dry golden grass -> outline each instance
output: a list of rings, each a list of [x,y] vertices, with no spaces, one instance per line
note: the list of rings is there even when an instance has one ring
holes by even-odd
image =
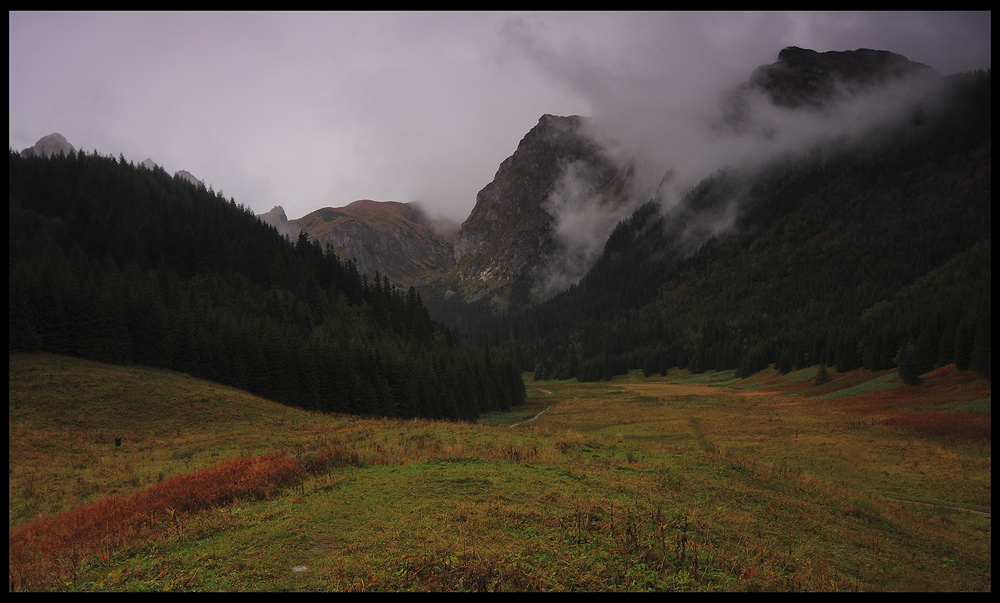
[[[61,575],[44,590],[113,590],[558,591],[699,590],[991,590],[990,520],[939,504],[928,506],[887,499],[884,495],[989,507],[990,442],[935,439],[872,418],[854,398],[817,398],[801,382],[762,373],[740,383],[725,374],[644,379],[634,373],[609,383],[529,382],[527,406],[487,417],[479,424],[374,419],[305,413],[179,375],[58,358],[11,356],[10,526],[23,525],[119,494],[138,493],[164,480],[250,456],[279,453],[298,460],[309,470],[304,481],[266,498],[216,506],[185,516],[184,530],[167,530],[129,547],[102,549],[102,556],[79,559],[72,576]],[[127,425],[139,435],[117,451],[107,441],[116,407],[115,425]],[[833,376],[841,385],[865,383],[857,377]],[[74,478],[84,477],[90,489],[77,492]]]

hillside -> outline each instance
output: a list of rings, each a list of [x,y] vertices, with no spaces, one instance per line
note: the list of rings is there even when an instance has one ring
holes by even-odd
[[[991,372],[991,131],[990,72],[946,77],[947,97],[934,112],[919,108],[896,129],[878,129],[854,144],[832,143],[792,159],[783,158],[753,172],[724,168],[692,189],[678,205],[666,208],[652,201],[618,226],[595,265],[578,286],[530,309],[484,320],[466,329],[480,342],[509,351],[521,368],[542,377],[603,379],[637,368],[662,374],[675,365],[693,370],[736,369],[744,376],[774,364],[783,372],[821,362],[845,371],[862,366],[874,371],[903,365],[913,381],[933,368],[954,362],[988,377]],[[741,200],[731,228],[715,234],[698,231],[736,199]]]
[[[451,330],[431,320],[415,289],[400,291],[383,278],[380,283],[363,277],[352,260],[341,261],[337,254],[302,235],[293,243],[245,208],[180,176],[92,153],[26,156],[9,152],[9,351],[48,351],[115,363],[168,368],[238,387],[273,400],[303,408],[362,414],[474,420],[481,412],[521,403],[524,395],[520,376],[509,360],[463,343]]]
[[[470,304],[485,299],[486,306],[496,311],[522,307],[563,288],[584,273],[593,259],[583,241],[600,240],[608,235],[618,217],[627,215],[632,202],[629,173],[605,157],[602,149],[588,130],[588,120],[584,117],[543,115],[536,126],[523,137],[514,153],[501,163],[493,180],[478,193],[475,206],[457,234],[455,245],[459,301]],[[580,228],[579,217],[570,230],[562,224],[564,216],[576,217],[585,216],[585,233],[567,231]]]
[[[861,137],[887,134],[907,120],[917,123],[939,113],[936,96],[947,80],[932,68],[888,51],[867,49],[821,52],[789,46],[778,53],[776,62],[757,67],[743,83],[703,102],[708,108],[718,104],[718,115],[707,110],[704,123],[690,124],[705,138],[689,140],[696,155],[704,144],[717,147],[710,160],[679,180],[673,165],[651,164],[616,140],[617,133],[589,117],[543,115],[477,195],[475,205],[457,233],[450,248],[394,202],[358,202],[344,208],[318,210],[308,216],[310,235],[332,243],[344,257],[355,257],[362,272],[388,274],[393,282],[416,286],[434,316],[465,330],[477,316],[517,311],[575,285],[595,263],[616,224],[649,200],[671,210],[669,218],[675,250],[685,258],[712,236],[733,228],[737,212],[762,211],[743,207],[743,201],[764,163],[774,179],[779,172],[800,170],[809,157],[821,161],[850,151],[842,146]],[[713,194],[703,196],[699,205],[676,201],[691,177],[711,179],[711,172],[726,173]],[[661,144],[684,157],[684,141],[662,140]],[[292,224],[282,216],[269,217],[274,210],[261,216],[281,229]],[[788,208],[771,208],[753,218],[767,222]]]
[[[340,257],[356,260],[358,271],[373,278],[378,274],[388,277],[390,282],[407,287],[426,285],[454,269],[455,261],[452,243],[434,231],[431,223],[423,211],[415,204],[361,200],[340,208],[325,208],[310,213],[295,221],[297,227],[319,241],[322,246],[331,245]]]

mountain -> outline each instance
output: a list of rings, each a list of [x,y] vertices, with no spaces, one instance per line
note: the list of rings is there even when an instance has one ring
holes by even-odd
[[[823,105],[840,96],[849,96],[896,81],[912,77],[940,79],[942,76],[929,66],[911,61],[905,57],[888,51],[867,49],[822,52],[794,47],[786,47],[779,52],[777,62],[759,67],[753,71],[749,79],[741,88],[758,90],[767,94],[773,103],[780,106],[796,107]]]
[[[603,155],[602,149],[587,131],[588,120],[579,116],[560,117],[546,114],[522,139],[513,154],[501,163],[493,180],[478,193],[473,210],[458,232],[455,243],[458,288],[462,298],[469,303],[488,298],[496,309],[522,306],[563,287],[582,275],[592,257],[587,257],[587,249],[562,228],[562,219],[593,213],[616,216],[603,224],[590,225],[599,230],[588,234],[589,238],[607,236],[616,221],[630,212],[630,171],[622,169]]]
[[[630,187],[631,173],[604,156],[602,148],[588,131],[588,121],[584,117],[543,115],[536,126],[523,137],[513,154],[500,165],[493,180],[478,193],[475,208],[457,230],[427,216],[416,204],[359,200],[345,207],[320,209],[291,222],[278,207],[259,217],[287,235],[297,227],[324,246],[329,243],[344,259],[353,259],[361,273],[386,276],[394,284],[417,287],[431,309],[450,316],[470,306],[501,310],[523,306],[562,289],[579,279],[600,252],[600,243],[634,207]]]
[[[269,211],[258,215],[263,222],[276,228],[279,234],[291,240],[296,240],[300,231],[297,222],[288,220],[283,208],[280,206],[276,206]]]
[[[841,371],[898,369],[902,378],[912,383],[933,368],[949,364],[991,377],[991,75],[989,71],[938,77],[918,67],[914,69],[936,80],[934,97],[905,97],[893,121],[870,123],[869,131],[819,140],[795,154],[781,154],[751,170],[720,166],[672,206],[653,198],[616,227],[590,271],[577,285],[545,301],[507,315],[487,317],[464,330],[475,341],[504,351],[539,378],[605,379],[633,368],[663,374],[673,366],[700,371],[734,369],[741,378],[772,365],[783,372],[823,363]],[[794,102],[810,116],[824,103],[841,102],[794,77],[785,89],[764,69],[751,78],[751,87],[763,83],[779,100]],[[775,70],[795,69],[798,58],[814,82],[830,81],[816,55],[797,51],[783,52],[786,65]],[[698,231],[698,225],[712,222],[722,207],[732,207],[729,227]],[[900,65],[899,59],[863,52],[893,70]],[[850,63],[850,52],[834,60]]]
[[[358,200],[344,207],[320,209],[294,221],[295,226],[325,247],[328,243],[343,259],[355,261],[359,272],[375,279],[376,274],[386,277],[394,284],[407,286],[427,284],[452,271],[455,265],[452,243],[435,231],[434,224],[420,207],[414,203],[380,202],[369,200]],[[279,218],[271,217],[272,223],[281,222]]]
[[[824,363],[841,370],[898,368],[919,379],[918,369],[950,362],[990,375],[991,72],[945,76],[892,52],[865,49],[827,53],[792,47],[781,50],[775,63],[755,69],[744,83],[706,103],[721,102],[719,121],[705,128],[719,141],[741,145],[753,159],[707,166],[700,182],[675,196],[639,198],[633,168],[609,156],[587,117],[543,115],[477,196],[475,206],[451,240],[412,204],[363,200],[338,208],[325,208],[290,221],[279,206],[258,218],[278,229],[296,249],[332,247],[345,262],[344,270],[367,275],[367,286],[413,285],[429,311],[475,342],[513,357],[520,368],[544,377],[600,379],[634,368],[737,369],[741,377],[772,364],[781,370]],[[195,245],[186,260],[190,268],[212,258]]]
[[[33,146],[22,150],[20,154],[25,157],[34,156],[40,156],[47,157],[58,154],[72,154],[77,151],[60,133],[53,133],[39,139]]]
[[[201,188],[205,188],[205,183],[186,170],[180,170],[175,173],[175,177],[178,177],[191,183]]]
[[[180,170],[174,173],[174,177],[179,178],[192,184],[202,189],[206,188],[205,183],[186,170]],[[157,164],[150,158],[147,158],[138,165],[150,170],[162,169],[162,167]]]
[[[307,231],[348,257],[354,257],[364,272],[388,274],[398,282],[417,285],[433,307],[447,299],[445,315],[462,314],[461,306],[501,311],[525,307],[575,284],[595,262],[615,225],[645,201],[634,189],[632,167],[610,159],[591,130],[592,125],[586,117],[545,115],[521,140],[513,154],[501,163],[492,181],[477,194],[475,206],[453,240],[454,265],[444,258],[448,242],[414,234],[414,223],[406,215],[391,211],[372,213],[376,206],[370,201],[365,215],[326,208],[314,213]],[[745,83],[723,95],[723,114],[725,126],[737,132],[757,130],[771,136],[776,127],[754,112],[761,108],[759,96],[769,105],[802,111],[821,109],[840,101],[851,101],[893,83],[942,79],[933,69],[890,52],[866,49],[823,53],[789,46],[781,51],[775,63],[757,68]],[[696,245],[704,236],[705,222],[678,215],[675,222],[688,224],[695,232],[686,232],[686,239]],[[401,218],[397,232],[383,220]],[[716,212],[723,216],[728,208],[719,206]],[[421,244],[408,243],[415,237]]]

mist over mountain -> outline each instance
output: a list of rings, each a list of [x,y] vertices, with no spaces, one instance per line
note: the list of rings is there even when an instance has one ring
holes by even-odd
[[[809,211],[803,200],[813,194],[822,200],[825,222],[809,222],[810,236],[829,237],[850,249],[844,256],[867,267],[872,254],[858,253],[857,235],[922,238],[921,229],[940,229],[956,243],[927,245],[949,258],[983,237],[934,213],[927,205],[951,203],[951,197],[921,202],[925,211],[908,215],[896,197],[926,195],[907,184],[906,169],[932,174],[930,187],[966,177],[982,182],[983,156],[988,156],[989,118],[983,116],[982,96],[989,100],[989,76],[948,77],[893,52],[865,49],[823,52],[789,46],[778,53],[776,62],[759,66],[740,83],[712,94],[645,98],[637,105],[609,93],[599,97],[593,117],[543,115],[477,195],[475,206],[460,227],[429,216],[418,204],[362,200],[340,207],[327,207],[290,221],[280,205],[257,217],[287,239],[330,248],[369,281],[384,279],[390,286],[415,287],[435,317],[503,349],[513,341],[470,332],[484,318],[518,316],[527,323],[589,290],[590,305],[604,299],[604,310],[591,306],[589,315],[617,321],[661,296],[689,299],[674,271],[692,262],[705,264],[705,253],[727,240],[726,253],[750,255],[747,244],[768,248],[792,212]],[[774,337],[716,325],[704,333],[677,335],[668,324],[652,330],[674,340],[672,352],[657,351],[662,357],[689,358],[701,343],[712,341],[715,366],[728,366],[753,357],[748,367],[787,351]],[[560,375],[573,374],[588,358],[526,357],[521,342],[510,349],[527,371],[539,364]],[[886,186],[893,203],[860,202],[854,190],[833,194],[839,172],[851,186]],[[983,191],[947,193],[968,206],[957,210],[989,222],[989,210],[981,206]],[[884,343],[869,366],[886,366],[888,349],[916,336],[899,328],[879,335]],[[921,273],[905,272],[906,276],[874,297],[859,294],[856,313],[888,298]],[[781,255],[805,243],[792,236],[780,251],[770,250],[746,272],[758,270],[767,256]],[[845,346],[859,347],[856,329],[841,326],[835,338]],[[943,359],[951,353],[953,335],[935,331]],[[939,163],[927,161],[929,140],[944,140]],[[894,262],[910,263],[879,248],[883,272]],[[782,259],[785,274],[798,274],[801,259]],[[560,59],[531,48],[559,75]],[[812,344],[811,358],[821,354],[833,363],[835,353]],[[622,365],[634,365],[634,351],[617,353]],[[719,338],[737,338],[743,344],[722,350]],[[55,139],[38,149],[59,149],[67,141]],[[963,161],[980,172],[958,176]],[[771,296],[803,297],[778,287]],[[601,338],[602,327],[594,325],[590,345]],[[625,309],[607,297],[630,298]],[[835,208],[839,193],[844,199],[844,216]],[[919,265],[929,270],[933,262],[922,254]],[[586,350],[580,340],[558,344]],[[887,223],[880,210],[899,219]],[[757,277],[773,285],[771,274]],[[598,354],[608,362],[610,348]],[[681,312],[661,307],[650,312]]]
[[[615,106],[606,110],[607,116],[594,118],[592,132],[609,157],[618,158],[619,165],[634,170],[635,189],[644,201],[655,199],[665,212],[685,211],[677,206],[700,181],[721,169],[748,174],[777,161],[791,161],[870,138],[880,129],[892,130],[905,121],[938,110],[944,78],[930,68],[890,52],[867,50],[819,52],[792,47],[781,50],[775,63],[759,66],[745,82],[709,97],[676,106],[646,108],[622,115]],[[696,234],[715,235],[731,226],[742,202],[736,188],[728,200],[703,213],[689,237],[693,248],[705,237]]]
[[[915,384],[930,369],[950,363],[991,376],[991,145],[991,88],[989,71],[943,77],[915,65],[898,70],[900,59],[865,52],[860,55],[893,67],[888,78],[851,81],[826,76],[837,85],[810,87],[811,93],[778,96],[798,99],[788,107],[772,102],[773,90],[753,84],[735,90],[748,101],[739,120],[715,123],[701,140],[732,143],[717,156],[733,159],[703,176],[694,186],[677,189],[679,174],[668,172],[654,197],[616,227],[599,258],[578,285],[523,310],[467,324],[463,331],[476,340],[504,350],[539,378],[603,379],[636,368],[663,374],[674,366],[694,371],[734,369],[743,377],[772,365],[784,372],[822,363],[842,371],[899,369],[902,379]],[[816,70],[815,62],[805,61],[807,74]]]
[[[621,170],[602,155],[599,145],[585,133],[586,119],[579,116],[559,117],[545,114],[520,142],[515,152],[500,165],[492,182],[480,191],[474,208],[456,236],[455,250],[460,288],[469,302],[489,297],[499,309],[527,304],[539,297],[564,288],[583,275],[616,222],[630,212],[631,193],[628,170]]]
[[[615,225],[644,203],[655,200],[677,234],[677,248],[688,255],[709,238],[733,228],[745,201],[747,177],[763,166],[841,148],[864,139],[871,145],[878,130],[892,131],[907,120],[926,119],[938,111],[944,78],[931,68],[891,52],[865,49],[823,52],[791,47],[779,51],[776,63],[759,66],[740,85],[677,105],[673,99],[637,107],[622,107],[609,100],[593,117],[543,115],[477,196],[475,205],[452,239],[435,232],[426,216],[419,221],[395,211],[373,211],[385,202],[367,202],[367,213],[327,209],[312,213],[308,228],[273,210],[260,216],[288,237],[296,237],[298,228],[356,261],[363,273],[388,275],[396,284],[419,286],[424,297],[446,299],[452,304],[483,304],[494,311],[524,307],[578,283],[600,255]],[[702,179],[724,168],[728,175],[728,195],[695,208],[685,200]]]
[[[871,138],[878,129],[891,129],[907,119],[926,118],[938,109],[943,77],[932,69],[891,52],[867,50],[822,53],[793,47],[780,51],[777,62],[757,68],[745,82],[712,98],[699,99],[701,105],[718,107],[717,112],[703,111],[694,117],[667,104],[658,115],[609,111],[592,118],[543,116],[477,197],[477,203],[456,239],[456,259],[467,300],[494,298],[498,309],[523,306],[574,285],[591,268],[616,224],[641,204],[654,199],[665,213],[673,214],[672,227],[684,226],[678,242],[688,254],[708,238],[732,228],[739,214],[745,190],[734,177],[727,197],[693,211],[681,202],[700,180],[721,169],[747,175],[775,161],[785,161]]]

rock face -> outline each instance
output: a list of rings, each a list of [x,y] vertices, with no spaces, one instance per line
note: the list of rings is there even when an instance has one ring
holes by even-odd
[[[587,120],[579,116],[564,117],[544,115],[520,142],[515,152],[500,165],[493,180],[478,193],[474,209],[461,227],[455,241],[455,254],[459,292],[469,302],[489,297],[497,308],[527,304],[539,295],[539,285],[547,268],[557,269],[561,258],[576,255],[573,232],[567,226],[582,212],[615,216],[613,222],[623,215],[628,201],[628,174],[603,156],[600,148],[586,132]]]
[[[421,285],[440,279],[454,269],[455,262],[451,243],[433,229],[432,223],[421,209],[412,203],[386,202],[359,200],[344,207],[319,209],[293,222],[297,227],[319,241],[322,246],[332,245],[342,259],[354,259],[360,272],[374,278],[376,273],[389,279],[391,283],[404,286]]]
[[[201,188],[206,188],[205,183],[186,170],[179,170],[173,175],[187,181]],[[162,166],[157,165],[151,158],[147,158],[138,164],[150,170],[154,170],[158,168],[162,169]]]
[[[299,228],[296,222],[288,220],[286,214],[281,206],[275,206],[272,210],[258,215],[258,218],[276,228],[280,234],[293,241],[297,239],[299,232]]]
[[[864,49],[822,52],[794,47],[787,47],[779,52],[777,62],[759,67],[753,71],[747,81],[724,94],[722,100],[723,121],[729,126],[738,130],[746,126],[752,112],[751,105],[756,94],[778,107],[792,109],[821,109],[837,101],[848,99],[888,84],[908,83],[923,86],[940,82],[944,77],[927,65],[911,61],[901,55],[881,50]]]
[[[189,172],[185,170],[180,170],[175,173],[175,177],[179,177],[201,188],[205,188],[205,185],[203,181],[197,178]]]
[[[766,92],[776,105],[794,107],[806,105],[820,105],[842,94],[853,94],[870,87],[881,85],[910,76],[941,77],[932,68],[909,60],[904,56],[882,50],[860,49],[852,51],[839,51],[821,52],[795,47],[787,47],[780,51],[776,63],[759,67],[752,73],[747,86]]]
[[[53,155],[60,154],[66,155],[75,153],[76,149],[59,133],[53,133],[39,139],[33,146],[22,150],[20,154],[25,157],[34,156],[38,156],[49,157]]]

